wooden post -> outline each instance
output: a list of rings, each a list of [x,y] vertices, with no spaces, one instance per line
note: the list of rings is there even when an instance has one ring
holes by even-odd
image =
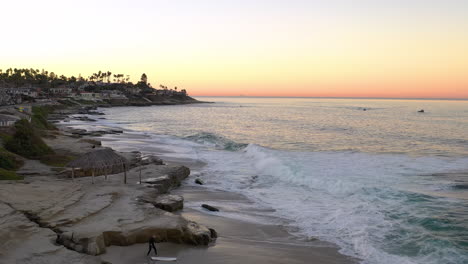
[[[127,180],[126,167],[125,163],[123,163],[124,175],[124,184],[127,184]]]
[[[108,172],[107,167],[104,167],[105,176],[105,180],[107,180]]]
[[[92,172],[92,184],[94,184],[95,170],[93,167]]]
[[[139,183],[140,185],[142,181],[141,180],[142,167],[140,167],[139,176]]]
[[[74,180],[74,173],[75,175],[74,170],[74,168],[72,168],[72,179],[74,182],[75,178]]]

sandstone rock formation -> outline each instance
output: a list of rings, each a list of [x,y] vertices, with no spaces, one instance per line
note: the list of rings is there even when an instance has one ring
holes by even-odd
[[[182,196],[178,195],[161,195],[156,198],[156,199],[148,201],[148,202],[152,204],[156,207],[163,210],[170,212],[175,212],[175,211],[183,209],[183,203],[184,199]]]
[[[207,245],[216,238],[216,232],[180,216],[154,207],[147,200],[162,202],[166,199],[177,201],[172,205],[168,205],[174,210],[181,207],[181,197],[164,196],[158,200],[158,196],[180,185],[190,172],[187,167],[150,164],[142,168],[138,167],[128,172],[128,184],[123,184],[121,174],[110,175],[106,181],[103,176],[95,178],[95,184],[91,184],[91,177],[81,177],[74,180],[35,176],[23,182],[0,183],[0,244],[0,263],[14,263],[13,259],[20,259],[19,263],[99,263],[99,259],[81,254],[98,255],[105,252],[107,246],[114,245],[125,246],[137,243],[146,243],[151,235],[155,235],[158,241],[166,241],[199,245]],[[139,184],[140,168],[142,172],[142,181],[147,184]],[[42,256],[49,261],[41,261]],[[72,261],[63,261],[67,257]]]
[[[23,263],[28,264],[42,263],[59,264],[66,263],[89,264],[100,264],[102,260],[98,257],[84,255],[68,249],[63,246],[56,243],[57,234],[49,229],[39,227],[35,222],[31,221],[22,213],[16,210],[4,203],[0,203],[0,263],[5,264]]]

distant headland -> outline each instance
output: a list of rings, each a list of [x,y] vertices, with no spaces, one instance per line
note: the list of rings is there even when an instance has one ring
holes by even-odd
[[[124,106],[128,105],[135,106],[162,105],[198,103],[200,102],[189,96],[185,89],[180,90],[176,87],[170,88],[162,84],[155,88],[149,83],[147,75],[143,73],[139,81],[135,84],[129,81],[131,76],[124,74],[114,74],[109,71],[99,71],[88,77],[58,75],[43,69],[14,69],[10,68],[5,70],[0,69],[0,105],[12,105],[30,102],[59,101],[75,104],[95,104],[113,106]]]

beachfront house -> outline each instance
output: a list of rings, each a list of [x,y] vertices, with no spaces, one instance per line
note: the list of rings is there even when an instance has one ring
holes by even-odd
[[[101,95],[100,93],[86,92],[81,92],[78,96],[78,93],[76,97],[78,99],[92,101],[96,101],[101,100]]]
[[[141,91],[142,90],[138,87],[129,86],[125,88],[126,91],[131,94],[139,94]]]
[[[92,85],[94,84],[90,82],[86,82],[82,84],[77,87],[77,90],[80,91],[85,91],[86,88],[94,86]]]
[[[58,87],[54,88],[50,88],[49,91],[51,95],[56,96],[69,96],[71,95],[73,90],[72,88],[64,87]]]
[[[16,97],[14,96],[19,96],[23,95],[35,98],[36,97],[38,96],[38,93],[36,89],[32,88],[25,87],[21,87],[19,88],[3,88],[5,92],[11,96]]]
[[[16,116],[10,115],[0,114],[0,127],[10,127],[14,125],[16,121],[20,120],[20,118]]]
[[[11,105],[18,104],[22,103],[22,96],[19,94],[12,94],[7,91],[8,90],[4,88],[0,88],[0,106]]]
[[[117,90],[102,90],[101,93],[100,97],[103,99],[114,100],[124,100],[128,99],[126,96],[119,91]]]
[[[12,101],[12,99],[10,95],[6,93],[7,92],[3,90],[5,89],[0,89],[0,106],[4,105],[8,105],[15,104]]]

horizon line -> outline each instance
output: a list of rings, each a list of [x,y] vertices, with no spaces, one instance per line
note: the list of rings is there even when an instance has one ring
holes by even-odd
[[[395,100],[437,100],[460,101],[468,101],[468,98],[457,98],[443,97],[439,98],[421,97],[365,97],[332,97],[310,96],[241,96],[226,96],[206,95],[190,95],[188,96],[195,97],[223,97],[246,98],[303,98],[326,99],[364,99]]]

